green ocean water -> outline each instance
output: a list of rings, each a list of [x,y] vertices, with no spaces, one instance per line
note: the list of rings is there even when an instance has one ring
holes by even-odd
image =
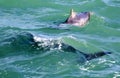
[[[0,78],[120,78],[120,22],[120,0],[0,0],[0,44]],[[92,53],[100,51],[109,51],[113,53],[102,57],[88,61],[90,62],[80,63],[76,61],[80,59],[78,55],[73,53],[67,52],[61,52],[57,50],[47,51],[48,52],[43,52],[39,50],[31,48],[32,47],[25,42],[23,42],[21,37],[18,37],[18,35],[23,35],[27,32],[27,33],[30,33],[39,38],[39,37],[43,37],[47,39],[57,39],[62,38],[63,41],[86,53]],[[69,13],[72,8],[77,12],[88,11],[94,12],[94,15],[92,15],[90,20],[85,27],[77,27],[69,25],[65,25],[62,29],[56,29],[58,28],[58,24],[66,20],[66,19],[69,15]],[[15,43],[11,44],[12,40],[12,38],[13,38],[17,39]]]

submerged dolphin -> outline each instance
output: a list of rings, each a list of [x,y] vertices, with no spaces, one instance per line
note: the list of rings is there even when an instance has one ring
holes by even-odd
[[[16,48],[15,49],[17,48],[17,50],[22,50],[20,49],[24,50],[29,49],[30,51],[30,48],[34,49],[38,51],[42,51],[43,52],[51,50],[55,50],[55,49],[66,52],[71,52],[75,53],[79,55],[81,55],[84,57],[79,59],[84,59],[88,61],[94,59],[94,58],[98,58],[105,55],[110,54],[112,53],[110,52],[104,52],[104,51],[93,53],[94,54],[82,52],[73,47],[74,46],[69,45],[62,41],[58,39],[48,39],[41,37],[36,37],[31,34],[32,33],[27,33],[25,32],[20,34],[19,34],[16,36],[6,40],[4,41],[10,41],[12,48]]]
[[[92,54],[93,53],[86,54],[88,53],[82,52],[69,45],[62,43],[62,48],[61,49],[65,51],[72,52],[79,54],[82,54],[87,61],[91,60],[95,58],[98,58],[105,55],[110,54],[112,53],[110,52],[103,52],[103,51]]]
[[[67,52],[73,52],[74,53],[83,55],[84,59],[87,61],[91,60],[95,58],[98,58],[105,55],[110,54],[111,54],[111,52],[107,52],[101,51],[102,52],[92,53],[94,54],[91,53],[87,54],[89,53],[82,52],[78,50],[72,46],[67,44],[60,40],[52,39],[53,40],[45,39],[40,38],[40,41],[39,38],[37,42],[37,39],[34,37],[35,44],[38,44],[36,45],[34,45],[40,49],[38,50],[46,51],[50,50],[53,49],[51,50],[56,49],[61,50]]]
[[[91,16],[92,12],[84,12],[78,13],[73,11],[73,8],[70,13],[70,15],[64,23],[67,24],[71,24],[77,26],[84,26],[90,19],[90,14]]]

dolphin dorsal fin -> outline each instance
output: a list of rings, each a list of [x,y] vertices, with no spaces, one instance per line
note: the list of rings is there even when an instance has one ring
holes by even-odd
[[[72,15],[74,11],[75,10],[71,9],[70,14]]]
[[[71,9],[70,14],[70,16],[74,18],[76,15],[76,11],[75,13],[73,9]]]

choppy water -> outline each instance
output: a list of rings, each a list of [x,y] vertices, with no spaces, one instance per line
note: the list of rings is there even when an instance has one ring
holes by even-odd
[[[120,78],[120,43],[120,0],[43,0],[0,0],[0,44],[0,78]],[[66,52],[61,52],[57,50],[48,51],[46,52],[42,52],[39,50],[31,49],[29,45],[26,45],[26,43],[21,41],[21,38],[17,37],[17,35],[21,35],[25,33],[23,32],[28,32],[33,34],[34,36],[39,37],[41,36],[46,38],[47,39],[52,39],[50,38],[57,39],[62,38],[65,42],[70,44],[75,47],[81,51],[88,53],[91,53],[99,51],[110,51],[113,53],[110,55],[106,56],[96,59],[90,61],[83,64],[78,63],[77,61],[78,57],[77,54]],[[73,27],[69,25],[65,25],[65,29],[66,28],[70,30],[60,29],[62,30],[55,29],[57,28],[59,23],[64,21],[68,16],[71,8],[78,12],[85,11],[90,11],[94,12],[94,14],[91,18],[89,23],[84,27],[83,28],[77,27]],[[13,43],[16,45],[11,45],[11,38],[18,38],[19,42]]]

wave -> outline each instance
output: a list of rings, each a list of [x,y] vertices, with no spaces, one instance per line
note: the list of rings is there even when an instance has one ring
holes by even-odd
[[[102,0],[106,5],[114,7],[120,7],[120,1],[118,0]]]
[[[72,5],[76,5],[77,4],[78,5],[82,5],[89,2],[88,0],[84,0],[80,2],[76,1],[72,0],[74,1],[66,1],[52,0],[44,0],[46,1],[38,0],[16,0],[18,1],[14,0],[10,0],[12,1],[6,0],[2,0],[0,1],[0,5],[1,7],[14,8],[32,8],[43,7],[47,6],[45,7],[50,7],[54,2],[54,4],[60,6],[58,7],[63,7],[60,5],[68,6]],[[72,4],[69,4],[70,3]]]
[[[12,1],[6,0],[1,0],[0,2],[0,6],[3,7],[9,7],[7,8],[13,7],[20,8],[31,7],[35,7],[42,6],[43,3],[48,3],[40,0],[16,0],[18,1],[14,0],[10,0]]]

